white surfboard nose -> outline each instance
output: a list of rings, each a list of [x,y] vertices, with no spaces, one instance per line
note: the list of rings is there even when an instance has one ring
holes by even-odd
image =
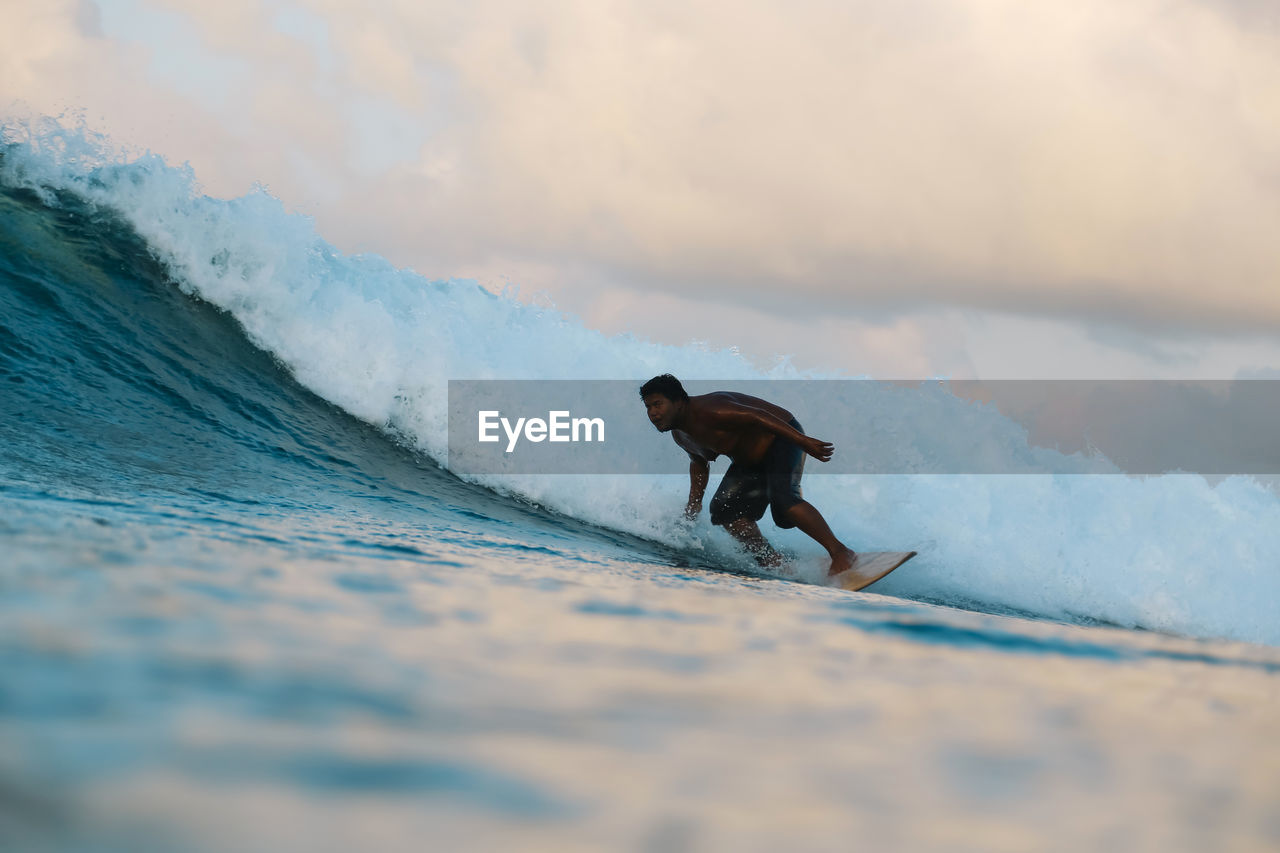
[[[859,590],[882,578],[916,555],[915,551],[907,552],[859,552],[851,568],[829,578],[828,585],[852,591]]]

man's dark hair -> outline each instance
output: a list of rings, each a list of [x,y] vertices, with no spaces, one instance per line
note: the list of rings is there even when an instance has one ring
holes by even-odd
[[[678,379],[669,373],[653,377],[640,388],[640,394],[642,398],[654,393],[663,395],[673,402],[687,401],[689,396]]]

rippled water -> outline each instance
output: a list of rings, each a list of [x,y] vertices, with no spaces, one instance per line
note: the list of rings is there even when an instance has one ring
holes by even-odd
[[[211,523],[201,502],[178,506],[55,500],[10,489],[3,501],[8,552],[0,632],[1,826],[23,845],[78,849],[622,849],[1268,849],[1280,844],[1279,653],[1263,647],[1198,642],[1128,631],[1049,624],[699,569],[619,543],[566,538],[553,529],[515,539],[501,518],[432,526],[360,512],[263,519],[252,510]]]

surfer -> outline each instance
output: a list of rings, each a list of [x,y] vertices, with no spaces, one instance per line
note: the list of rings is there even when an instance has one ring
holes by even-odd
[[[781,557],[762,535],[757,524],[769,505],[775,524],[784,529],[797,527],[824,547],[831,557],[831,576],[850,568],[857,554],[837,539],[817,509],[803,499],[800,486],[805,453],[825,462],[832,458],[833,444],[805,435],[798,421],[786,409],[759,398],[735,392],[716,392],[690,397],[676,377],[665,373],[646,382],[639,391],[650,421],[660,432],[671,432],[674,440],[690,456],[690,491],[684,517],[692,520],[700,513],[709,475],[709,463],[722,454],[733,460],[710,504],[711,523],[723,527],[748,550],[761,566],[780,566]]]

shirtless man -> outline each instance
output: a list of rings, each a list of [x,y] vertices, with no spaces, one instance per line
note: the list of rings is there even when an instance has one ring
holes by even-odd
[[[709,463],[722,453],[733,460],[710,504],[711,523],[722,526],[742,544],[762,566],[779,566],[782,558],[763,537],[757,525],[768,504],[778,528],[799,528],[829,551],[831,576],[851,567],[856,554],[836,538],[817,509],[802,498],[800,483],[806,453],[826,463],[832,456],[834,445],[805,435],[791,412],[759,398],[735,392],[715,392],[690,398],[676,377],[665,373],[644,384],[640,391],[649,419],[660,432],[671,432],[674,440],[690,457],[690,491],[684,515],[691,520],[699,515],[709,476]]]

